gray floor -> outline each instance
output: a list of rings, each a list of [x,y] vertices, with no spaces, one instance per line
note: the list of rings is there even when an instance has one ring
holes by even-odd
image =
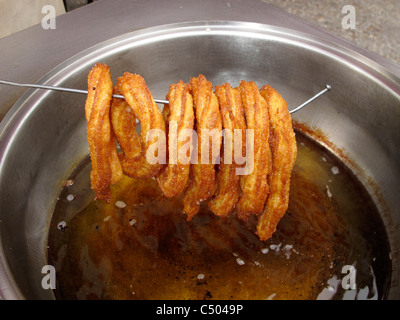
[[[305,20],[343,38],[347,39],[368,50],[376,53],[388,59],[400,64],[400,38],[399,34],[400,26],[400,0],[325,0],[321,1],[315,0],[262,0],[263,2],[271,4]],[[348,12],[342,14],[342,8],[346,5],[352,5],[355,9],[356,26],[354,30],[342,28],[342,21]]]

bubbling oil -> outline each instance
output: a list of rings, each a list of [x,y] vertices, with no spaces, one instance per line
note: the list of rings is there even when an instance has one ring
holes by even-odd
[[[113,187],[111,202],[93,201],[94,195],[90,188],[89,176],[91,168],[89,159],[85,159],[73,174],[59,196],[49,229],[48,254],[49,264],[55,265],[57,284],[56,297],[60,299],[356,299],[381,299],[386,297],[391,271],[390,251],[387,236],[376,207],[365,189],[344,165],[332,154],[297,131],[298,155],[292,175],[289,207],[272,238],[261,242],[255,233],[256,218],[245,223],[232,214],[226,218],[219,218],[212,214],[204,202],[198,215],[189,222],[186,221],[181,200],[164,198],[154,179],[138,180],[126,178]]]

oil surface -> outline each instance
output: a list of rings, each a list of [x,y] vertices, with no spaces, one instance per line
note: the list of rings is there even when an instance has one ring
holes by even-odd
[[[55,265],[57,284],[56,297],[60,299],[380,299],[385,297],[390,279],[391,266],[390,253],[387,237],[376,207],[361,184],[337,158],[301,134],[297,132],[298,156],[292,176],[289,208],[271,239],[261,242],[255,234],[256,219],[245,223],[238,220],[234,214],[224,219],[214,216],[204,203],[199,214],[188,223],[179,199],[164,199],[155,179],[141,180],[126,178],[113,187],[113,197],[109,205],[101,201],[93,201],[94,194],[90,189],[90,162],[87,158],[76,170],[61,193],[56,205],[49,232],[48,254],[49,264]]]

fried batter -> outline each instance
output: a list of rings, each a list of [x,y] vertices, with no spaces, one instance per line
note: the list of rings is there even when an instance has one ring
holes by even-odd
[[[118,78],[118,82],[116,88],[124,96],[126,101],[132,110],[135,117],[140,121],[141,127],[140,146],[141,144],[141,154],[137,157],[130,157],[126,154],[124,149],[120,157],[124,173],[133,178],[148,178],[156,176],[163,167],[163,161],[150,162],[148,157],[149,151],[153,144],[157,144],[156,152],[150,155],[156,158],[165,156],[165,141],[158,143],[160,138],[165,137],[165,124],[164,119],[149,90],[143,78],[139,75],[126,72],[122,77]],[[121,137],[120,132],[116,132],[118,141],[123,140],[123,134]],[[160,133],[161,131],[162,135],[153,136],[154,133]],[[136,147],[134,153],[136,155]]]
[[[241,81],[239,87],[245,112],[247,129],[254,129],[253,160],[253,170],[250,174],[241,176],[240,181],[242,192],[237,207],[237,213],[239,218],[247,221],[250,215],[255,214],[261,214],[269,192],[267,177],[271,170],[271,154],[269,144],[269,119],[268,106],[265,100],[260,94],[255,82]]]
[[[115,134],[118,138],[118,142],[120,146],[124,153],[124,156],[128,159],[134,159],[138,158],[141,154],[141,144],[140,137],[136,130],[137,123],[136,122],[136,118],[132,110],[128,104],[125,99],[113,98],[111,105],[111,120],[112,128]],[[114,94],[119,95],[123,94],[118,90],[117,85],[114,89]]]
[[[194,151],[197,153],[195,156],[196,163],[192,163],[190,167],[190,184],[185,192],[183,199],[184,211],[187,215],[187,220],[190,221],[199,211],[201,202],[207,200],[215,191],[215,163],[220,154],[222,125],[221,115],[220,114],[218,100],[212,89],[212,83],[206,79],[204,75],[200,75],[196,78],[191,78],[190,84],[191,84],[195,110],[197,138],[198,142]]]
[[[183,209],[189,222],[199,211],[201,203],[207,200],[210,211],[223,218],[235,209],[238,217],[246,222],[251,215],[258,215],[257,234],[261,240],[269,240],[288,207],[291,174],[297,155],[297,147],[291,117],[285,101],[275,89],[266,85],[259,91],[254,81],[241,81],[239,87],[234,89],[227,83],[216,87],[214,93],[212,84],[202,75],[191,79],[189,85],[181,81],[171,85],[167,98],[169,102],[161,113],[141,75],[126,72],[118,81],[114,91],[109,67],[98,62],[88,74],[88,94],[85,106],[85,114],[87,122],[87,134],[92,164],[92,170],[90,175],[91,185],[96,194],[96,199],[103,199],[109,202],[111,195],[111,185],[120,180],[124,174],[133,178],[148,178],[155,177],[165,197],[169,198],[176,197],[183,193]],[[225,133],[224,145],[221,151],[222,127]],[[136,131],[137,119],[141,126],[141,135]],[[125,99],[113,98],[113,94],[123,95]],[[117,140],[121,149],[119,155],[117,151]],[[240,171],[245,175],[238,175],[238,169],[245,169]],[[251,133],[252,139],[246,138]]]
[[[270,238],[275,231],[278,223],[285,213],[288,207],[289,200],[290,178],[292,170],[294,166],[297,154],[297,149],[294,131],[292,125],[292,120],[285,101],[277,91],[271,87],[266,85],[260,90],[260,94],[264,97],[269,106],[270,124],[270,137],[269,141],[272,154],[272,171],[268,176],[268,180],[270,191],[263,213],[260,215],[257,226],[257,234],[261,240],[266,240]]]
[[[182,193],[187,186],[189,177],[192,140],[192,136],[187,134],[193,129],[194,123],[193,99],[190,93],[190,85],[179,81],[179,83],[171,85],[167,98],[169,104],[164,107],[163,114],[167,123],[168,133],[168,164],[161,172],[157,178],[158,184],[164,195],[168,198],[174,197]],[[185,148],[188,144],[190,148]]]
[[[241,148],[240,154],[243,156],[245,145],[246,122],[244,116],[242,102],[240,93],[238,89],[233,89],[230,84],[226,83],[215,87],[215,92],[219,102],[223,128],[225,132],[224,142],[219,169],[216,180],[217,186],[215,194],[208,202],[210,210],[215,214],[223,217],[228,215],[233,209],[239,199],[240,191],[239,181],[240,177],[236,172],[236,168],[240,166],[236,163],[233,151],[237,148]],[[235,139],[235,130],[241,130],[242,135],[242,139],[239,144]],[[225,157],[225,151],[227,151],[227,157]]]
[[[93,67],[88,76],[88,94],[85,106],[85,114],[87,122],[87,136],[90,152],[92,166],[92,170],[90,176],[92,189],[94,190],[98,199],[103,199],[109,202],[111,195],[110,185],[115,183],[121,179],[123,174],[121,164],[118,158],[116,147],[116,141],[115,136],[111,129],[110,118],[110,107],[113,89],[110,69],[108,66],[98,63]]]

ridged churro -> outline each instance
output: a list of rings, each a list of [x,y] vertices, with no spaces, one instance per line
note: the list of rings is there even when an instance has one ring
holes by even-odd
[[[133,178],[155,178],[164,196],[168,198],[182,196],[183,210],[189,222],[199,212],[202,202],[206,201],[210,210],[216,215],[223,218],[234,212],[240,220],[248,221],[251,215],[258,215],[256,232],[261,241],[269,239],[275,231],[280,220],[287,210],[289,201],[290,177],[296,160],[297,148],[291,117],[285,101],[275,89],[265,84],[260,91],[254,81],[241,81],[238,87],[234,89],[228,82],[214,88],[203,74],[190,79],[190,83],[179,82],[172,84],[166,97],[168,103],[161,112],[143,78],[137,74],[125,73],[113,88],[109,66],[97,63],[88,75],[88,94],[85,106],[87,125],[87,135],[92,163],[91,185],[98,199],[111,200],[111,185],[121,179],[124,174]],[[140,135],[137,130],[137,122],[140,122]],[[125,99],[112,97],[113,93]],[[117,153],[117,141],[121,149]]]
[[[166,121],[166,125],[168,133],[168,150],[167,154],[168,164],[160,173],[157,178],[158,183],[165,197],[169,198],[174,197],[180,194],[184,191],[188,184],[192,146],[192,137],[191,133],[194,125],[194,120],[193,99],[190,93],[190,85],[180,81],[176,84],[171,84],[167,99],[170,103],[164,107],[163,113]]]
[[[124,152],[120,157],[124,173],[129,176],[135,178],[148,178],[156,176],[163,167],[163,161],[158,161],[158,156],[165,157],[165,141],[159,141],[163,133],[165,139],[165,124],[164,119],[147,86],[144,79],[139,75],[126,72],[122,77],[118,78],[118,82],[116,88],[124,96],[126,101],[132,110],[135,117],[140,121],[141,127],[141,134],[140,138],[141,152],[140,156],[134,158],[128,157]],[[154,153],[150,152],[153,144],[158,144],[154,148]],[[148,161],[150,155],[154,161]],[[122,137],[117,134],[118,141]]]
[[[257,226],[257,234],[261,240],[266,240],[270,238],[275,231],[279,221],[284,215],[288,207],[289,200],[290,180],[292,170],[294,166],[297,154],[297,149],[295,135],[292,125],[292,120],[285,101],[277,91],[268,85],[264,85],[260,91],[260,93],[268,103],[270,119],[270,144],[272,156],[272,171],[268,176],[268,180],[270,192],[263,212],[259,218]]]
[[[241,176],[240,182],[242,191],[237,207],[237,211],[238,217],[244,220],[248,220],[249,216],[253,214],[260,214],[263,210],[269,191],[267,176],[271,171],[271,154],[269,144],[269,120],[268,105],[265,100],[260,94],[257,86],[255,82],[241,81],[239,87],[243,103],[246,120],[247,129],[254,129],[253,152],[253,169],[251,173]]]
[[[217,187],[214,196],[208,202],[209,207],[212,212],[217,215],[223,217],[227,216],[234,208],[239,199],[240,193],[240,186],[239,181],[241,176],[237,174],[237,168],[243,165],[236,163],[235,150],[239,149],[239,153],[241,157],[245,155],[245,143],[246,125],[241,97],[239,90],[232,88],[230,84],[226,83],[215,87],[215,92],[219,102],[223,128],[225,132],[224,141],[221,152],[221,161],[218,172],[216,182]],[[240,141],[235,140],[235,135],[239,130],[240,135],[236,135]]]
[[[216,174],[215,167],[216,160],[220,155],[222,123],[219,107],[218,99],[213,91],[213,87],[210,81],[207,80],[204,75],[200,75],[196,78],[191,78],[190,82],[194,101],[196,121],[197,140],[198,140],[196,151],[197,151],[196,162],[191,164],[190,169],[190,184],[185,192],[183,199],[184,211],[187,215],[187,219],[190,220],[197,214],[200,208],[200,204],[211,196],[215,190],[215,178]]]
[[[110,109],[113,87],[110,69],[108,66],[98,63],[93,67],[88,76],[88,94],[85,106],[85,114],[87,122],[87,136],[89,147],[92,166],[92,170],[90,176],[92,189],[96,192],[96,198],[110,201],[111,193],[110,185],[115,183],[122,178],[122,169],[117,155],[115,135],[111,129],[110,120]]]

